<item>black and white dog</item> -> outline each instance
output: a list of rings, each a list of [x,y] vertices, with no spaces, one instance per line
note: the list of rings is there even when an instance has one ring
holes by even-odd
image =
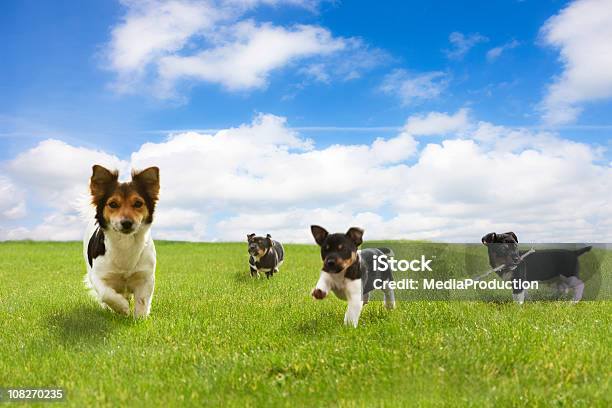
[[[267,233],[266,237],[257,236],[253,233],[247,235],[248,245],[249,261],[250,272],[252,277],[260,277],[260,272],[265,272],[267,278],[272,277],[274,273],[277,273],[284,260],[284,249],[281,243],[271,239],[271,235]]]
[[[498,233],[492,232],[482,237],[481,242],[487,247],[490,265],[493,269],[506,264],[506,268],[496,271],[499,276],[507,280],[540,281],[546,281],[555,280],[558,292],[566,292],[573,291],[573,302],[581,301],[584,289],[584,283],[579,277],[579,257],[592,249],[591,245],[576,250],[564,249],[548,249],[538,250],[521,260],[521,256],[525,251],[519,251],[518,244],[518,238],[514,232]],[[516,287],[513,291],[513,297],[516,302],[524,303],[525,290]]]
[[[385,273],[374,269],[374,256],[380,257],[381,262],[386,255],[394,255],[389,248],[370,248],[361,250],[357,249],[362,242],[364,232],[361,228],[352,227],[345,233],[337,233],[329,234],[327,230],[319,226],[313,225],[311,231],[316,242],[320,247],[323,264],[319,280],[311,293],[312,297],[319,300],[325,298],[330,290],[339,298],[347,301],[348,305],[343,324],[357,327],[363,305],[368,302],[369,294],[374,288],[374,279],[382,279],[385,305],[389,309],[393,309],[395,305],[394,291],[384,284],[394,280],[390,268],[386,268]]]

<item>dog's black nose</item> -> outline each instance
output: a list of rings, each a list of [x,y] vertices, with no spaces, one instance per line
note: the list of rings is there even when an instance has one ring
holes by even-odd
[[[330,258],[325,260],[325,265],[328,267],[334,267],[336,264],[336,260],[332,258]]]
[[[130,220],[123,220],[122,222],[121,220],[121,225],[124,230],[128,230],[132,228],[133,224],[134,223]]]

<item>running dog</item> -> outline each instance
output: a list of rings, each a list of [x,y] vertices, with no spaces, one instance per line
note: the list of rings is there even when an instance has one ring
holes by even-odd
[[[150,230],[159,193],[159,168],[151,167],[141,171],[133,171],[130,182],[118,182],[118,171],[112,171],[95,164],[90,181],[91,202],[95,207],[96,213],[84,237],[84,255],[87,266],[87,273],[84,280],[86,285],[102,306],[124,315],[130,315],[130,297],[134,296],[134,318],[141,318],[149,315],[155,283],[156,253]]]
[[[490,265],[493,269],[503,265],[507,265],[496,273],[501,277],[507,279],[529,281],[545,281],[556,280],[557,290],[565,292],[573,291],[573,301],[578,303],[582,298],[585,283],[579,278],[579,256],[591,250],[591,246],[584,247],[576,250],[562,249],[550,249],[538,250],[527,256],[521,262],[520,257],[524,252],[519,251],[518,244],[518,238],[514,232],[498,233],[492,232],[482,237],[481,242],[487,247]],[[524,303],[525,290],[516,287],[513,291],[513,298],[518,303]]]
[[[346,233],[330,233],[322,227],[313,224],[311,228],[312,235],[320,248],[323,264],[319,280],[310,295],[315,299],[321,300],[326,297],[330,289],[339,298],[347,301],[348,305],[344,319],[344,324],[357,327],[363,305],[368,302],[369,294],[374,288],[373,282],[377,279],[382,279],[385,305],[389,309],[393,309],[395,305],[394,291],[383,283],[394,281],[390,268],[386,268],[385,273],[374,269],[374,255],[381,261],[388,255],[393,256],[392,250],[385,248],[371,248],[360,250],[356,249],[362,244],[364,230],[354,227],[350,228]]]
[[[274,273],[277,273],[284,260],[284,249],[281,243],[271,239],[271,235],[267,233],[266,237],[257,236],[253,233],[247,235],[249,259],[249,265],[251,277],[260,277],[260,272],[265,272],[267,278],[272,277]]]

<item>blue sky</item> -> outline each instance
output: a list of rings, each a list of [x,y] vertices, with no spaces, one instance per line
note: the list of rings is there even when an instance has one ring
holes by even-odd
[[[473,127],[481,122],[534,133],[549,132],[561,140],[578,142],[595,151],[591,164],[609,167],[612,129],[610,79],[603,73],[600,87],[563,78],[568,66],[572,66],[574,44],[561,35],[558,41],[542,27],[569,6],[566,20],[607,14],[610,5],[598,0],[568,1],[427,1],[348,2],[290,1],[220,1],[214,2],[114,1],[3,1],[0,17],[0,55],[0,148],[0,171],[25,197],[28,217],[0,219],[6,228],[32,227],[58,209],[31,199],[36,195],[15,173],[14,158],[50,139],[127,160],[146,143],[163,143],[169,134],[194,129],[207,133],[251,123],[259,113],[285,118],[283,130],[297,129],[300,138],[311,139],[316,150],[335,145],[372,144],[377,137],[392,138],[400,133],[409,119],[437,111],[450,116],[464,108]],[[178,45],[156,51],[156,55],[129,66],[121,50],[137,48],[140,40],[116,33],[134,19],[147,18],[169,3],[212,9],[225,9],[226,14],[204,28],[196,26]],[[200,68],[196,75],[187,59],[217,48],[227,58],[234,37],[246,42],[267,28],[280,37],[303,33],[294,45],[287,43],[287,58],[248,77]],[[419,137],[418,153],[429,143],[442,143],[449,134],[435,133]],[[560,120],[547,120],[546,110],[557,112],[568,107],[582,110]],[[580,95],[570,103],[549,97],[554,83],[563,84],[559,95]],[[552,26],[559,32],[572,29],[572,24],[560,20]],[[421,153],[401,159],[407,166],[419,162]],[[239,25],[245,24],[248,34],[242,40]],[[383,219],[398,214],[380,209]],[[319,30],[315,38],[309,37],[310,29]],[[171,74],[160,71],[164,63]],[[303,46],[311,51],[294,51]],[[215,222],[225,219],[217,213]]]

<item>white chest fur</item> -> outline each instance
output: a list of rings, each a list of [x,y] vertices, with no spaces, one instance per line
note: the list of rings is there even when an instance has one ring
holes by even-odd
[[[351,325],[357,327],[359,318],[363,304],[362,295],[361,279],[352,280],[345,277],[344,271],[339,273],[330,273],[321,271],[319,280],[315,288],[320,290],[326,294],[332,291],[339,298],[347,301],[348,305],[344,320],[345,325]]]
[[[92,289],[92,294],[104,305],[121,314],[129,314],[129,297],[134,294],[134,317],[143,317],[149,314],[155,282],[156,252],[150,232],[150,226],[146,225],[135,234],[127,235],[109,229],[104,232],[104,254],[96,256],[91,265],[87,262],[87,273],[85,280],[88,287]],[[89,239],[96,229],[96,225],[92,224],[84,237],[84,254],[86,261],[88,261],[87,251]]]

